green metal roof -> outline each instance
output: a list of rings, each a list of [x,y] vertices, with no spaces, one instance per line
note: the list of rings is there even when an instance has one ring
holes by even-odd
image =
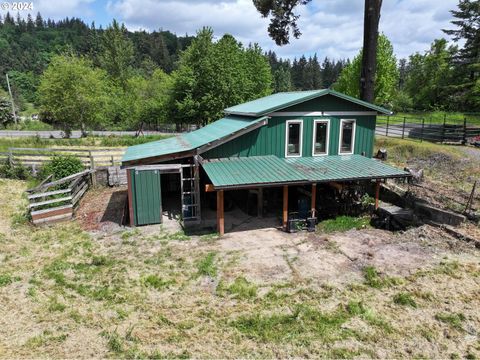
[[[325,181],[340,181],[379,178],[383,178],[402,177],[409,176],[409,173],[386,164],[378,160],[365,157],[361,155],[338,155],[334,156],[309,157],[297,158],[288,158],[284,160],[295,169],[304,173],[308,180],[320,182]]]
[[[216,189],[233,187],[252,186],[257,185],[299,183],[354,180],[391,178],[409,176],[409,174],[379,161],[359,155],[345,155],[318,157],[292,158],[279,158],[273,155],[261,156],[217,159],[203,162],[203,167]]]
[[[380,113],[391,114],[392,112],[384,108],[358,99],[330,89],[323,89],[319,90],[304,91],[290,92],[281,92],[241,104],[225,109],[225,113],[234,115],[255,116],[261,116],[319,97],[326,95],[331,95],[357,104]]]
[[[230,136],[241,130],[247,129],[252,126],[266,119],[266,117],[252,118],[237,116],[227,116],[206,126],[194,131],[169,138],[128,147],[122,158],[122,163],[148,158],[191,151],[197,148],[210,143]]]
[[[202,165],[207,174],[215,187],[222,187],[257,184],[265,184],[279,182],[285,183],[290,182],[302,182],[305,180],[302,172],[297,171],[282,159],[272,155],[266,156],[240,157],[219,159],[208,161],[203,161]]]

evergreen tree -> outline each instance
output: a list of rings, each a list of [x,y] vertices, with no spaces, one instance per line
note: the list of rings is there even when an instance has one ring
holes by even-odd
[[[102,40],[102,52],[100,59],[102,66],[113,79],[118,82],[118,84],[125,88],[127,80],[131,73],[132,69],[134,53],[133,44],[131,40],[127,36],[127,32],[125,26],[120,24],[114,19],[112,23],[105,31]]]
[[[455,41],[464,40],[464,46],[459,51],[456,57],[456,65],[457,69],[463,68],[465,71],[458,71],[456,76],[460,76],[458,84],[452,88],[463,101],[466,108],[470,108],[480,109],[480,0],[459,0],[458,9],[450,11],[456,19],[450,22],[455,25],[458,29],[448,30],[443,30],[447,35],[452,35]]]

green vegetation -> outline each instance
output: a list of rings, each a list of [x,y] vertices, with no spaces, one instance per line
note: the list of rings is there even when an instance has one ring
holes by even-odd
[[[89,136],[80,138],[46,139],[35,137],[9,138],[0,138],[0,152],[7,152],[9,147],[29,147],[44,148],[72,146],[77,148],[108,147],[125,147],[163,139],[169,137],[165,135],[149,135],[140,137],[126,136]]]
[[[377,70],[375,84],[375,104],[390,104],[396,95],[399,75],[397,67],[397,61],[393,51],[393,47],[391,43],[384,34],[380,34],[378,39],[377,58]],[[362,57],[362,49],[359,54],[343,69],[334,87],[338,91],[357,98],[360,98],[360,77]]]
[[[206,276],[215,277],[217,274],[218,269],[217,268],[215,261],[216,253],[214,252],[209,252],[207,255],[198,261],[197,267],[198,269],[197,276]]]
[[[72,155],[54,155],[51,160],[43,164],[38,176],[39,179],[44,179],[50,175],[54,175],[53,176],[52,180],[58,180],[76,173],[83,171],[85,168],[80,158]]]
[[[0,274],[0,287],[6,286],[12,283],[13,281],[13,279],[11,275],[9,274]]]
[[[462,325],[465,320],[465,316],[461,313],[439,313],[435,315],[435,319],[442,322],[447,324],[456,329],[461,330],[463,329]]]
[[[359,217],[343,216],[339,216],[334,219],[330,219],[322,221],[317,225],[317,232],[327,233],[338,232],[342,232],[347,231],[353,229],[360,229],[369,227],[370,219],[369,217]]]
[[[171,280],[166,280],[156,275],[152,274],[147,276],[141,281],[146,285],[146,286],[151,287],[157,290],[161,290],[162,289],[167,288],[175,282]]]
[[[242,299],[251,299],[257,297],[257,285],[253,284],[243,277],[237,277],[233,283],[229,285],[226,289],[227,292],[237,298]]]
[[[363,268],[363,273],[365,281],[365,284],[373,288],[379,288],[387,287],[398,284],[401,282],[399,279],[391,277],[383,276],[380,275],[375,267],[371,266],[367,266]]]
[[[415,308],[417,307],[417,304],[411,294],[410,294],[406,292],[403,292],[396,294],[393,298],[394,303],[399,305],[408,306]]]

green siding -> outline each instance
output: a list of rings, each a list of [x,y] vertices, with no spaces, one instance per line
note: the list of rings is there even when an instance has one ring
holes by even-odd
[[[134,211],[134,221],[135,225],[139,225],[156,224],[161,223],[162,215],[161,191],[160,172],[157,170],[131,170],[132,196],[132,203]]]
[[[269,119],[268,125],[253,131],[206,152],[202,156],[208,159],[238,156],[243,157],[254,156],[275,155],[281,158],[285,158],[285,137],[286,121],[290,119],[303,119],[303,138],[302,157],[310,157],[312,153],[313,129],[313,123],[315,119],[330,119],[329,155],[338,155],[339,139],[340,119],[356,119],[356,124],[354,154],[361,154],[364,152],[367,157],[371,157],[373,153],[373,149],[375,122],[376,117],[373,115],[369,116],[305,116],[301,117],[297,116],[275,116]]]

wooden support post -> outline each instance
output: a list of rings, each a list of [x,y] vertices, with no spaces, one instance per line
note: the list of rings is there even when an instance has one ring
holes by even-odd
[[[224,236],[224,190],[218,190],[217,193],[217,230],[220,236]]]
[[[283,222],[282,220],[283,227],[286,231],[287,228],[288,214],[288,187],[286,184],[283,188]]]
[[[316,183],[312,184],[311,197],[311,216],[314,217],[316,216]]]
[[[263,188],[259,188],[258,190],[257,197],[257,216],[260,218],[264,217],[263,216]]]
[[[91,151],[89,149],[90,170],[92,170],[91,176],[92,186],[92,187],[96,187],[96,178],[95,171],[93,171],[95,168],[95,161]]]
[[[375,196],[375,210],[377,210],[379,206],[379,202],[380,188],[380,180],[378,180],[376,181]]]

